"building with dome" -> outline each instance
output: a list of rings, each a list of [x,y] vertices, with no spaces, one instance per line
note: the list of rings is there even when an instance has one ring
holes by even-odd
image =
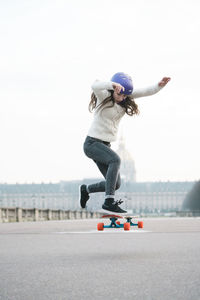
[[[131,155],[127,150],[125,144],[125,140],[123,136],[122,134],[119,140],[119,145],[117,151],[116,151],[118,155],[119,155],[121,159],[120,174],[123,181],[128,182],[136,182],[136,174],[135,163]]]
[[[116,199],[123,199],[125,207],[130,213],[155,213],[177,211],[181,211],[184,199],[195,183],[194,181],[188,182],[136,182],[136,172],[135,163],[131,155],[127,150],[125,146],[125,140],[123,135],[120,136],[117,152],[121,159],[120,176],[121,174],[122,183],[120,189],[116,191]],[[62,181],[58,183],[40,184],[0,184],[0,220],[1,218],[1,208],[17,207],[20,208],[28,208],[70,210],[75,211],[80,210],[78,202],[79,196],[79,186],[84,183],[89,184],[102,180],[102,178],[87,178],[82,180],[68,181]],[[97,193],[95,194],[91,194],[91,200],[88,204],[88,210],[96,212],[101,209],[104,198],[104,193]]]

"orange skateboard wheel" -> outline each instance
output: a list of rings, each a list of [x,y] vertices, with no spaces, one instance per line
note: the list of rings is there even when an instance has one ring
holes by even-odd
[[[120,221],[116,221],[116,224],[120,225]]]
[[[130,230],[130,223],[126,222],[128,223],[124,223],[124,230],[126,231]]]
[[[97,230],[99,231],[103,231],[104,229],[104,223],[98,223],[97,226]]]
[[[143,223],[144,222],[140,221],[138,223],[138,228],[143,228]]]

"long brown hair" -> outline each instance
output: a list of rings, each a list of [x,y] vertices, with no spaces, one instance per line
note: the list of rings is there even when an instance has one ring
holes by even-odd
[[[96,107],[97,102],[97,98],[94,93],[94,91],[91,95],[91,99],[88,107],[90,112],[92,112],[95,108],[99,108],[110,102],[111,102],[111,105],[106,107],[107,108],[113,107],[115,103],[115,101],[113,95],[113,90],[109,90],[109,91],[111,94],[110,96],[106,98],[97,106]],[[129,116],[133,116],[135,114],[139,114],[139,111],[138,106],[135,102],[133,98],[131,96],[127,96],[125,100],[120,104],[123,108],[124,106],[125,111]]]

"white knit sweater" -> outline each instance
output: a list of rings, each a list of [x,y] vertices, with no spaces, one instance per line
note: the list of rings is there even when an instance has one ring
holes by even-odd
[[[106,98],[110,96],[109,90],[113,90],[112,82],[102,82],[97,80],[92,84],[92,89],[97,98],[97,103],[96,108],[94,112],[94,116],[93,121],[90,128],[88,132],[88,136],[92,137],[108,142],[112,142],[117,139],[117,135],[119,123],[121,119],[125,113],[125,109],[121,106],[119,104],[115,103],[113,107],[107,108],[106,107],[111,105],[111,103],[108,103],[104,106],[99,108],[98,105]],[[137,89],[133,91],[131,97],[135,99],[136,98],[153,95],[162,89],[158,84],[142,89]]]

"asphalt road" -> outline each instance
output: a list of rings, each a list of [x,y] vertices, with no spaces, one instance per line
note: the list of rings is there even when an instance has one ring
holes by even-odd
[[[0,300],[30,300],[35,299],[40,300],[77,299],[81,300],[104,299],[174,300],[200,300],[200,218],[166,218],[144,219],[144,229],[132,228],[130,232],[126,232],[122,229],[106,229],[102,232],[96,231],[96,225],[100,220],[80,220],[16,223],[0,224]]]

